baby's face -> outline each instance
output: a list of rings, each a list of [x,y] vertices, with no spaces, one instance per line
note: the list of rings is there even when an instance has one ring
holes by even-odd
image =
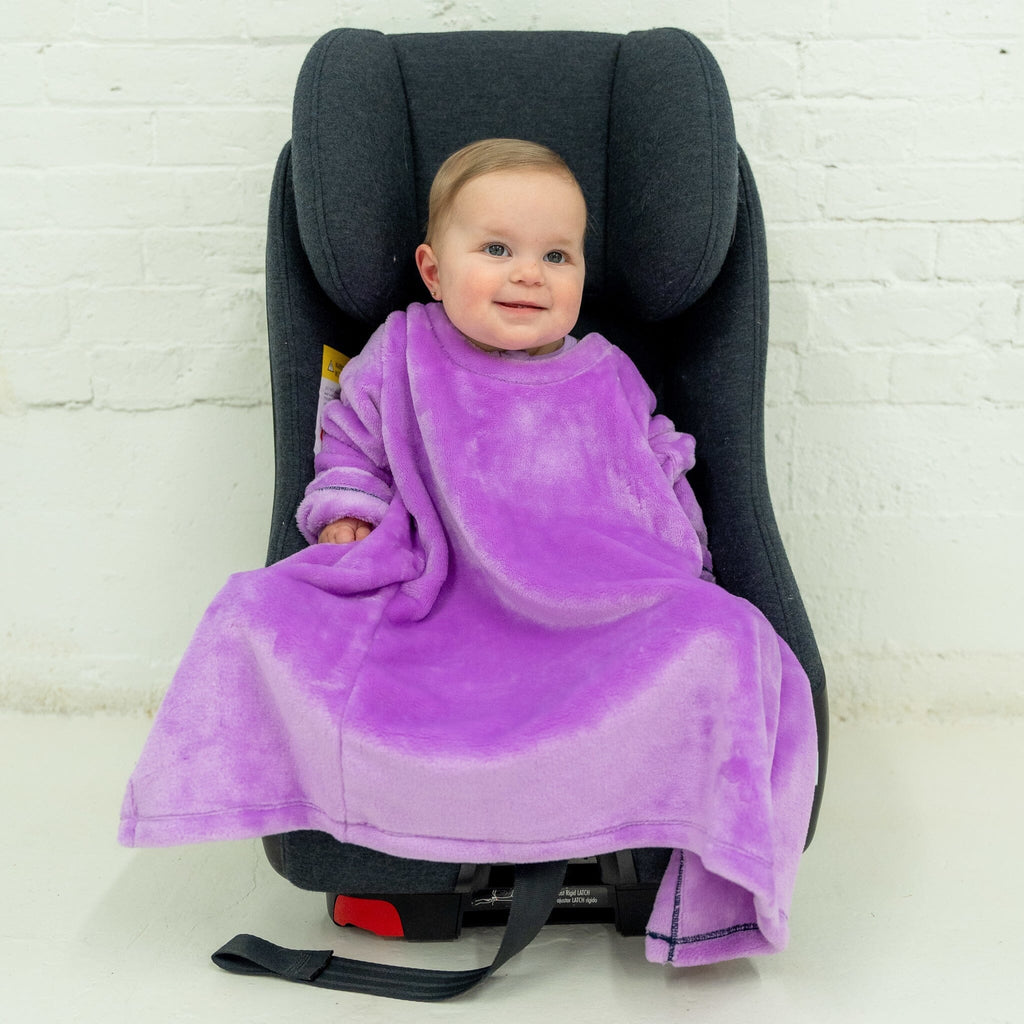
[[[456,196],[448,221],[433,246],[421,245],[417,251],[417,262],[426,285],[443,304],[450,320],[467,338],[484,349],[525,350],[534,354],[554,350],[578,319],[584,280],[583,240],[587,212],[582,195],[572,182],[549,170],[498,171],[470,180]]]

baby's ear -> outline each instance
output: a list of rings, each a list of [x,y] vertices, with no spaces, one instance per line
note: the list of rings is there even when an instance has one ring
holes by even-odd
[[[416,248],[415,255],[416,264],[424,283],[434,299],[441,299],[441,295],[438,270],[438,262],[433,249],[430,245],[423,243]]]

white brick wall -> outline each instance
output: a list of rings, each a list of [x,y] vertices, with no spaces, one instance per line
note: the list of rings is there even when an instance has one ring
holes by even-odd
[[[0,630],[0,704],[69,709],[154,706],[202,609],[228,573],[262,562],[273,481],[262,272],[267,197],[274,160],[288,135],[290,94],[303,56],[320,33],[342,23],[399,32],[491,28],[589,28],[616,32],[670,23],[701,34],[722,64],[734,98],[740,139],[752,162],[765,207],[773,282],[768,424],[770,474],[779,519],[821,643],[835,708],[841,715],[1024,713],[1024,479],[1020,451],[1024,428],[1024,7],[1019,0],[976,0],[941,6],[920,0],[641,0],[627,12],[609,0],[524,1],[513,10],[495,0],[397,0],[378,9],[343,0],[42,0],[9,6],[0,24]]]

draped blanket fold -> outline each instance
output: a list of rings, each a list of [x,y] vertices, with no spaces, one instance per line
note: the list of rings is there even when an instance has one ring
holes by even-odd
[[[160,709],[125,796],[119,840],[126,845],[171,845],[313,829],[396,856],[473,863],[545,861],[647,846],[674,849],[648,928],[647,956],[656,961],[697,964],[781,949],[788,938],[787,912],[806,831],[816,770],[815,728],[808,681],[792,653],[755,608],[713,584],[700,512],[684,475],[694,462],[693,440],[653,413],[653,397],[632,362],[600,336],[590,335],[550,356],[515,360],[476,350],[453,329],[439,304],[394,313],[342,373],[342,397],[325,412],[323,446],[298,521],[310,540],[331,520],[349,514],[376,524],[368,538],[349,545],[314,545],[273,566],[232,576],[203,617]]]

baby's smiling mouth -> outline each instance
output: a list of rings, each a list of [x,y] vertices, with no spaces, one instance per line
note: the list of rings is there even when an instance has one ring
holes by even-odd
[[[526,302],[504,302],[500,301],[496,303],[504,308],[517,309],[525,309],[540,310],[545,308],[535,304]]]

